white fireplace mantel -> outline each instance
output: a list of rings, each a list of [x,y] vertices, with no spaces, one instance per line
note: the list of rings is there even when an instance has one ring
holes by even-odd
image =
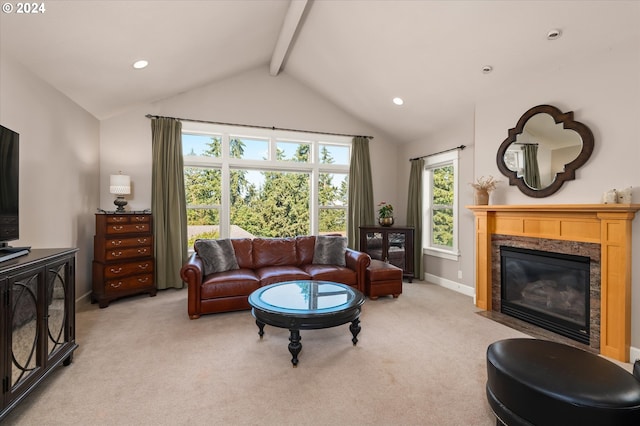
[[[567,204],[533,205],[481,205],[467,206],[475,215],[476,243],[476,306],[485,310],[491,310],[492,263],[491,254],[491,235],[496,234],[585,242],[601,244],[601,315],[600,354],[625,362],[629,362],[629,356],[631,329],[631,272],[632,222],[636,212],[640,210],[640,204]]]

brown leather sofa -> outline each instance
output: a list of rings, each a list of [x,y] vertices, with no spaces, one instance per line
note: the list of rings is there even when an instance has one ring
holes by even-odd
[[[195,252],[181,269],[181,276],[188,286],[188,314],[191,319],[197,319],[203,314],[249,309],[248,296],[255,290],[265,285],[292,280],[322,280],[346,284],[364,292],[366,270],[370,263],[370,258],[367,254],[347,248],[345,254],[345,265],[313,264],[316,236],[301,236],[293,238],[279,238],[231,239],[239,269],[213,273],[205,276],[203,261]]]

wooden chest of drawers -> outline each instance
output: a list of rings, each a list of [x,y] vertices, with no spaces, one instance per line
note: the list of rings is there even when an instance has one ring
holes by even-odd
[[[93,283],[92,303],[98,302],[101,309],[107,307],[112,300],[131,295],[142,293],[149,293],[151,297],[156,295],[156,289],[154,275],[154,253],[152,231],[152,214],[122,213],[97,213],[96,218],[96,234],[94,238]]]

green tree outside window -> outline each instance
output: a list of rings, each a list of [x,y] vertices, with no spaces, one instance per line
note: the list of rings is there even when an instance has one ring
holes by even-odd
[[[453,212],[454,190],[454,169],[452,165],[449,165],[432,169],[433,183],[432,204],[432,222],[431,243],[436,246],[444,246],[449,248],[453,246]]]

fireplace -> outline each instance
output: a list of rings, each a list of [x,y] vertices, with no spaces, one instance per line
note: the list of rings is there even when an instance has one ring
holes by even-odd
[[[629,362],[630,354],[631,328],[632,223],[640,204],[531,204],[527,205],[499,205],[467,206],[475,215],[475,249],[476,259],[475,302],[477,307],[483,310],[500,312],[500,293],[493,294],[499,286],[500,276],[494,277],[494,261],[500,254],[492,250],[492,241],[500,235],[512,238],[530,238],[548,245],[559,243],[567,244],[571,251],[543,248],[547,251],[575,253],[574,246],[581,247],[585,244],[597,245],[600,254],[596,257],[587,254],[591,261],[590,338],[589,346],[603,355],[624,362]],[[599,266],[594,269],[594,259]]]
[[[500,246],[501,278],[501,312],[588,345],[590,341],[590,299],[589,295],[590,281],[590,257],[504,246]]]

